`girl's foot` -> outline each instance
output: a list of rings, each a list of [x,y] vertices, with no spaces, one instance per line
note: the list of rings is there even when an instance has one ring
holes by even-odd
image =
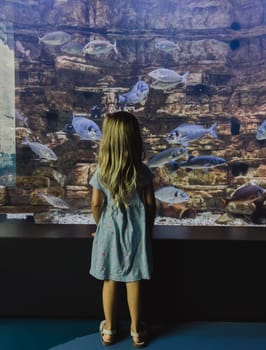
[[[105,328],[106,321],[104,319],[100,324],[99,331],[102,344],[105,346],[113,345],[115,342],[116,330],[109,330]]]
[[[130,334],[131,334],[132,339],[134,347],[141,348],[146,346],[148,341],[148,336],[146,328],[143,325],[142,328],[140,332],[136,332],[131,330]]]

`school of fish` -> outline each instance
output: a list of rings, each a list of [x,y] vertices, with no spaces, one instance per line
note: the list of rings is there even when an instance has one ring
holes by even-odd
[[[211,154],[207,155],[195,156],[189,154],[187,148],[191,142],[194,142],[207,135],[218,140],[218,135],[216,130],[217,122],[208,127],[198,124],[184,123],[179,125],[174,129],[169,131],[166,141],[171,145],[180,145],[168,148],[155,154],[147,160],[147,165],[152,169],[159,167],[165,167],[172,171],[177,171],[181,168],[188,170],[203,169],[207,171],[214,167],[227,165],[226,159]],[[160,67],[148,72],[148,79],[152,79],[150,84],[144,80],[139,79],[127,92],[118,94],[118,108],[122,109],[139,104],[144,105],[147,101],[150,89],[161,90],[166,93],[180,85],[184,87],[188,84],[189,71],[182,74],[168,68]],[[84,44],[72,40],[71,35],[63,31],[53,31],[38,37],[39,45],[59,46],[62,53],[77,56],[94,56],[98,58],[102,55],[106,56],[113,52],[115,55],[119,55],[116,41],[112,42],[105,40],[94,39]],[[96,141],[101,140],[102,134],[99,126],[86,116],[73,113],[71,122],[65,126],[65,132],[70,135],[74,133],[78,135],[81,140]],[[169,185],[158,189],[155,193],[156,199],[171,205],[188,201],[189,197],[183,190]],[[266,193],[263,187],[252,184],[246,184],[237,189],[226,202],[226,206],[231,201],[253,201]],[[23,143],[28,145],[39,158],[49,161],[57,161],[57,156],[48,146],[25,138]],[[168,53],[180,51],[180,44],[169,40],[162,39],[155,42],[155,49]],[[54,207],[68,209],[68,205],[61,199],[48,194],[40,193],[41,197]],[[15,46],[16,52],[32,64],[33,61],[30,50],[24,47],[23,43],[17,39]],[[266,139],[266,119],[258,127],[255,137],[257,141],[262,142]],[[238,135],[240,128],[240,122],[235,118],[231,118],[231,135]],[[28,119],[16,111],[15,118],[23,122],[28,127]],[[90,114],[94,117],[98,117],[100,113],[98,106],[94,106],[95,114]],[[0,38],[5,44],[6,38],[2,30]],[[185,157],[185,160],[177,160]]]

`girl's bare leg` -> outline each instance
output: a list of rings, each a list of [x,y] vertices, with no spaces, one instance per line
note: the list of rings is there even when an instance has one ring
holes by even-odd
[[[141,314],[141,281],[137,281],[133,282],[130,282],[126,283],[127,295],[127,299],[131,321],[131,331],[135,332],[139,332],[140,331],[139,326],[140,326]]]
[[[105,280],[103,284],[102,294],[103,306],[104,313],[105,317],[105,324],[104,328],[110,330],[115,330],[116,328],[116,315],[117,293],[117,282],[109,280]],[[113,338],[109,335],[104,335],[104,340],[109,341]]]

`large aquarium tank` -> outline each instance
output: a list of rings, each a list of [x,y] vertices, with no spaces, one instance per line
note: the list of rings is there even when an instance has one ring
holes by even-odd
[[[90,207],[91,191],[88,182],[96,167],[103,120],[107,112],[124,110],[134,113],[140,122],[145,148],[145,160],[155,175],[154,184],[157,207],[156,225],[184,225],[263,226],[266,222],[266,0],[260,0],[61,0],[0,0],[0,122],[0,212],[1,222],[20,220],[42,224],[94,224]]]

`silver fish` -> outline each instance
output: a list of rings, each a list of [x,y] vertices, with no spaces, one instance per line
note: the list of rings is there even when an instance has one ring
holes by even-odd
[[[97,124],[93,121],[80,115],[74,115],[73,113],[72,121],[72,125],[75,131],[79,136],[81,140],[85,140],[96,141],[101,139],[102,138],[102,134],[100,129]]]
[[[219,138],[218,137],[216,130],[217,123],[215,123],[209,128],[204,128],[203,126],[195,124],[185,124],[185,123],[180,125],[176,128],[172,130],[169,134],[167,138],[167,141],[172,144],[182,144],[183,146],[187,146],[190,141],[196,140],[207,134],[208,134],[215,138]]]
[[[16,109],[15,114],[15,118],[18,122],[19,121],[23,122],[24,126],[29,127],[28,122],[28,117],[26,117],[22,116]],[[6,115],[3,115],[7,118],[12,119],[14,119],[14,116],[4,114]]]
[[[119,95],[119,104],[121,108],[123,108],[127,105],[134,105],[139,103],[141,104],[145,103],[146,100],[148,96],[149,90],[149,85],[145,82],[141,80],[139,80],[129,92],[122,94]]]
[[[71,40],[71,35],[63,31],[56,31],[54,32],[50,32],[46,34],[42,37],[39,37],[39,43],[42,43],[53,46],[57,46],[62,45]]]
[[[168,203],[170,205],[175,204],[182,203],[189,200],[189,197],[184,191],[173,186],[165,186],[156,191],[155,192],[155,198],[159,200],[160,201]]]
[[[2,29],[1,23],[0,22],[0,40],[4,43],[2,44],[7,44],[8,41],[8,37],[5,31],[4,24]]]
[[[104,40],[92,40],[85,45],[82,50],[84,55],[87,54],[92,55],[96,55],[107,54],[112,50],[114,50],[117,55],[118,53],[116,45],[116,40],[113,44],[108,41]]]
[[[156,90],[163,90],[165,92],[169,92],[167,91],[174,89],[178,84],[179,86],[179,82],[169,83],[159,81],[155,81],[149,86],[152,88]]]
[[[182,83],[186,85],[187,83],[189,72],[187,72],[182,75],[181,75],[176,72],[172,70],[163,68],[161,68],[154,70],[148,74],[151,78],[155,79],[156,83],[158,81],[168,83]]]
[[[163,51],[168,52],[176,50],[179,50],[179,45],[177,44],[172,41],[166,40],[160,40],[155,44],[155,48],[156,48]]]
[[[21,114],[18,110],[15,110],[15,119],[19,121],[22,121],[24,125],[24,126],[29,127],[28,121],[28,117],[26,117],[22,115]]]
[[[150,158],[147,163],[147,165],[151,168],[158,167],[162,167],[170,161],[172,160],[176,160],[181,157],[188,152],[187,151],[185,148],[173,147],[175,148],[170,148],[158,153]]]
[[[263,140],[265,140],[266,138],[266,120],[264,121],[263,121],[260,125],[257,130],[256,137],[256,138],[258,141]]]
[[[29,146],[33,152],[41,158],[49,160],[57,160],[57,157],[55,153],[48,147],[38,142],[33,142],[26,138],[22,143],[25,144],[29,145]]]
[[[34,62],[33,61],[30,55],[30,51],[29,49],[25,49],[25,48],[22,43],[18,40],[15,42],[16,50],[18,52],[30,62]]]
[[[60,48],[61,52],[71,55],[76,56],[83,56],[83,51],[82,53],[83,47],[83,45],[77,42],[69,41],[66,43]]]
[[[46,202],[50,204],[54,207],[62,209],[69,209],[69,206],[62,198],[47,194],[46,194],[43,192],[39,192],[38,195],[46,200]]]
[[[223,158],[210,155],[194,156],[190,155],[188,159],[188,160],[181,162],[177,162],[173,161],[167,164],[170,166],[171,170],[175,170],[179,168],[194,169],[203,169],[207,170],[211,168],[223,165],[226,163],[226,160]]]

